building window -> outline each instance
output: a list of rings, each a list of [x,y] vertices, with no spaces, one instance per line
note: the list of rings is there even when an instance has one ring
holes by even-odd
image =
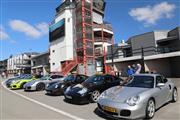
[[[53,54],[55,51],[56,50],[52,50]]]
[[[55,63],[52,64],[55,65]]]

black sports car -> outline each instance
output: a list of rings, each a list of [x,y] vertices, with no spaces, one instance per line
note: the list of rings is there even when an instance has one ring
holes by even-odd
[[[64,78],[63,82],[58,82],[51,84],[47,85],[46,90],[47,94],[52,95],[60,95],[64,93],[65,89],[72,85],[74,85],[84,82],[88,77],[88,76],[77,74],[71,74]]]
[[[107,89],[111,87],[119,85],[123,80],[122,79],[112,75],[107,75],[107,74],[105,75],[95,75],[90,77],[81,84],[79,84],[72,86],[68,87],[64,93],[65,100],[70,102],[77,103],[82,103],[97,102],[98,99],[101,93],[102,92]]]

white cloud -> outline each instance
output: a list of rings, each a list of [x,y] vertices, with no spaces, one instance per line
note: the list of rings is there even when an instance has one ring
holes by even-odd
[[[43,22],[38,24],[37,23],[36,28],[37,28],[42,32],[40,33],[47,34],[49,31],[49,25],[47,23]]]
[[[175,10],[176,6],[173,4],[171,4],[167,2],[162,2],[162,3],[154,5],[155,6],[149,6],[138,8],[131,9],[131,12],[130,10],[129,15],[133,17],[136,20],[140,22],[144,22],[146,26],[147,25],[151,25],[156,24],[157,21],[164,18],[172,18],[173,16],[173,11]]]
[[[46,23],[43,23],[45,22],[39,24],[36,26],[31,25],[28,23],[24,21],[20,20],[11,20],[9,23],[10,27],[14,30],[20,32],[25,33],[26,36],[36,39],[39,38],[45,34],[48,34],[47,33],[46,26],[45,28]],[[44,28],[45,30],[43,30]],[[46,33],[45,32],[46,30]]]
[[[3,27],[0,23],[0,40],[4,40],[9,39],[9,35],[5,32]]]

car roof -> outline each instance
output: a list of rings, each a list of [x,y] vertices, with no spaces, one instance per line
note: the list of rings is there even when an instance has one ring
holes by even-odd
[[[145,73],[147,74],[135,74],[132,76],[152,76],[150,77],[162,76],[159,74],[149,74]]]

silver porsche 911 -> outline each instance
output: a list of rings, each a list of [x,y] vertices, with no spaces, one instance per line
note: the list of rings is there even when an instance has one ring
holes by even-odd
[[[39,91],[44,90],[47,85],[47,84],[51,83],[60,82],[58,81],[63,81],[64,76],[60,75],[56,74],[58,75],[55,74],[51,74],[53,75],[47,75],[39,79],[29,82],[26,83],[23,87],[25,91],[31,91],[35,90]]]
[[[167,79],[161,75],[157,74],[137,74],[139,75],[134,75],[130,78],[128,83],[122,86],[119,86],[113,87],[105,91],[101,94],[97,103],[98,105],[98,110],[110,117],[119,118],[135,119],[140,118],[145,118],[150,119],[154,117],[155,111],[158,107],[159,108],[166,103],[170,101],[175,102],[177,101],[178,96],[176,87],[172,81]]]

